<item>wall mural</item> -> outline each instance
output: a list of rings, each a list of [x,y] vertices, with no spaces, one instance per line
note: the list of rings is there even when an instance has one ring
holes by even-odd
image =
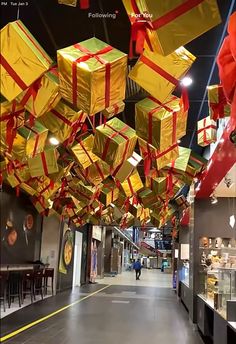
[[[12,264],[31,263],[34,261],[39,259],[40,254],[41,228],[42,219],[35,209],[26,195],[23,193],[17,198],[14,191],[6,186],[4,186],[4,189],[1,193],[0,201],[1,221],[1,264]]]

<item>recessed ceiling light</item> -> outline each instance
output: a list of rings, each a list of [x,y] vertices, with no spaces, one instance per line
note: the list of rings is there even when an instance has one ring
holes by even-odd
[[[54,137],[51,137],[49,140],[49,142],[53,145],[59,145],[59,141]]]
[[[192,78],[191,78],[187,76],[185,77],[181,80],[181,85],[185,86],[186,87],[190,86],[191,85],[193,81]]]
[[[177,139],[177,143],[180,144],[181,142],[180,138],[178,141]]]

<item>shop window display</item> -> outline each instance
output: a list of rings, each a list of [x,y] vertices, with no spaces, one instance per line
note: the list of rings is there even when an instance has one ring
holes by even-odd
[[[236,239],[218,238],[210,238],[204,237],[200,239],[200,259],[199,284],[200,295],[216,310],[227,320],[227,301],[231,300],[236,301]]]

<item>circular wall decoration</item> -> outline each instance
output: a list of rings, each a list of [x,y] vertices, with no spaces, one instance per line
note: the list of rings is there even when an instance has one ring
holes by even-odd
[[[7,236],[7,241],[9,246],[14,246],[15,242],[16,244],[17,238],[17,231],[15,229],[11,229],[9,232],[9,234]]]
[[[73,250],[73,240],[71,235],[71,231],[69,230],[67,230],[64,235],[64,239],[63,254],[63,259],[65,267],[68,268],[70,265],[72,260]]]
[[[25,225],[26,229],[31,230],[33,228],[34,222],[33,216],[31,214],[27,214],[29,215],[26,215],[25,220]]]

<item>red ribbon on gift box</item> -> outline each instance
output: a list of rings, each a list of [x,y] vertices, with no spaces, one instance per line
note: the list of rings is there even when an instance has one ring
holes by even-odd
[[[170,11],[166,13],[162,16],[153,21],[149,20],[151,19],[143,13],[140,12],[135,0],[131,0],[131,4],[133,12],[138,19],[131,21],[131,25],[132,25],[131,29],[130,50],[129,57],[131,58],[133,57],[132,44],[133,41],[136,41],[136,52],[140,54],[143,52],[144,46],[144,41],[146,40],[150,50],[153,51],[152,45],[147,32],[147,29],[152,30],[157,30],[164,26],[168,24],[180,16],[185,14],[189,11],[203,2],[205,0],[186,0],[181,4]],[[132,18],[132,16],[129,17]]]
[[[79,43],[74,45],[74,49],[75,48],[86,54],[86,55],[80,57],[74,61],[73,60],[72,67],[72,95],[73,103],[76,107],[77,105],[77,64],[81,62],[86,62],[89,58],[94,58],[103,65],[105,65],[105,108],[109,107],[110,103],[110,81],[111,67],[110,62],[107,61],[103,59],[100,55],[106,54],[107,53],[113,49],[110,45],[102,49],[95,53],[93,53],[86,48],[82,46]]]
[[[203,123],[203,128],[202,128],[198,130],[197,129],[197,134],[201,134],[199,133],[203,132],[203,139],[204,143],[209,144],[213,141],[207,139],[207,130],[212,129],[216,130],[217,129],[216,125],[211,124],[207,126],[206,127],[206,122],[207,118],[204,118]]]
[[[212,113],[211,118],[216,121],[217,119],[224,118],[225,116],[225,106],[227,106],[227,100],[224,93],[223,87],[220,85],[218,85],[217,89],[218,97],[218,101],[217,103],[213,102],[209,102],[211,103],[209,104],[212,111]]]
[[[89,0],[80,0],[80,8],[83,9],[88,9],[89,7]]]
[[[187,88],[182,85],[181,85],[179,80],[175,78],[170,74],[152,61],[148,58],[146,56],[142,55],[139,60],[140,61],[147,65],[147,66],[160,75],[165,79],[174,85],[175,87],[180,86],[182,91],[181,97],[182,99],[184,110],[185,111],[187,111],[189,108],[189,101],[188,97]]]

